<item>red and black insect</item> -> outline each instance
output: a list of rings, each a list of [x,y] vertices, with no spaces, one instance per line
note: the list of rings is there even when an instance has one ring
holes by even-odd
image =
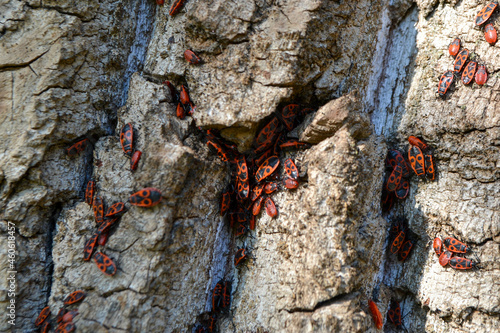
[[[124,153],[130,157],[132,156],[133,148],[133,127],[132,123],[128,123],[123,126],[123,127],[120,133],[120,142]]]
[[[104,247],[106,244],[109,237],[109,230],[107,230],[105,231],[100,233],[98,239],[98,245]]]
[[[240,181],[243,182],[247,182],[248,180],[248,169],[246,160],[244,155],[241,155],[237,160],[237,175]]]
[[[222,308],[227,309],[229,309],[231,301],[232,284],[231,281],[226,281],[224,282],[223,295],[222,304]]]
[[[459,51],[461,46],[461,40],[458,38],[456,38],[450,43],[449,48],[449,54],[454,57],[458,54]]]
[[[291,158],[287,158],[284,162],[284,168],[286,173],[289,177],[290,178],[294,179],[298,179],[299,173],[299,172],[295,164]]]
[[[394,203],[395,193],[396,192],[390,192],[385,189],[385,184],[382,190],[381,205],[382,212],[386,213],[391,210],[392,207]],[[385,181],[384,184],[386,183]]]
[[[395,168],[398,164],[401,168],[403,178],[405,178],[409,177],[409,169],[405,160],[403,156],[400,151],[394,149],[390,149],[386,158],[386,166],[391,169]]]
[[[188,105],[191,103],[188,90],[186,86],[182,85],[180,95],[180,102],[184,105]]]
[[[274,192],[278,189],[278,186],[276,182],[267,182],[264,189],[266,194],[270,194]]]
[[[255,230],[256,220],[255,214],[254,216],[253,213],[250,217],[249,222],[249,229],[251,230]]]
[[[478,69],[475,76],[475,82],[479,85],[483,85],[487,82],[488,76],[487,69],[486,71],[486,66],[483,64],[482,64],[478,66]]]
[[[84,255],[83,260],[85,261],[89,261],[93,253],[99,234],[97,233],[95,233],[86,243],[84,249]]]
[[[85,202],[90,205],[92,206],[93,202],[94,193],[95,189],[95,182],[91,180],[87,183],[85,194]]]
[[[163,84],[166,84],[168,87],[170,91],[173,103],[176,104],[180,103],[180,94],[173,84],[172,83],[168,81],[164,81]]]
[[[459,52],[459,53],[455,59],[454,66],[454,71],[458,73],[459,72],[460,72],[466,63],[470,53],[468,49],[463,49],[463,50]]]
[[[225,214],[229,209],[231,205],[231,198],[234,191],[230,189],[227,189],[222,195],[221,206],[220,215],[222,216],[226,215]]]
[[[245,261],[248,257],[246,253],[246,249],[244,248],[238,248],[238,249],[235,255],[234,262],[235,267],[236,267]]]
[[[94,256],[94,259],[97,266],[104,274],[111,276],[115,275],[117,269],[115,263],[106,255],[101,252],[96,252]]]
[[[390,303],[390,305],[389,309],[387,313],[387,316],[390,322],[397,328],[401,328],[402,326],[402,317],[400,304],[396,300],[392,299]]]
[[[299,186],[299,182],[297,180],[289,178],[287,178],[282,181],[284,187],[288,189],[295,189]]]
[[[215,332],[215,330],[217,319],[216,314],[212,314],[209,318],[208,325],[207,329],[209,333],[211,333]]]
[[[435,179],[435,170],[434,165],[433,158],[432,154],[428,153],[427,152],[424,156],[425,167],[426,177],[432,181]]]
[[[398,260],[402,262],[404,262],[408,257],[410,253],[414,246],[415,242],[413,239],[407,239],[403,244],[400,249],[398,253]]]
[[[86,139],[81,140],[74,144],[70,147],[66,149],[66,154],[71,157],[78,155],[81,152],[86,148],[89,141],[89,140],[85,138]]]
[[[125,204],[122,202],[118,202],[109,207],[105,216],[107,217],[111,217],[116,215],[121,214],[125,212]]]
[[[265,161],[264,161],[257,171],[255,178],[257,182],[260,182],[267,177],[273,173],[277,168],[280,162],[279,158],[276,156],[272,156]]]
[[[386,189],[391,192],[396,191],[399,187],[401,182],[403,171],[402,173],[402,169],[400,165],[397,165],[393,170],[388,179],[386,185]]]
[[[242,182],[239,178],[237,181],[237,189],[238,197],[242,200],[244,200],[248,198],[250,191],[249,181]]]
[[[82,290],[77,290],[68,295],[64,301],[65,306],[66,305],[70,305],[83,300],[86,296],[86,293]]]
[[[64,316],[62,318],[62,322],[66,323],[68,322],[72,322],[74,317],[75,317],[79,314],[78,310],[74,309],[76,310],[72,310],[64,314]]]
[[[156,0],[156,4],[159,5],[163,5],[164,4],[164,0]]]
[[[485,26],[485,39],[488,43],[493,44],[495,44],[497,40],[497,32],[493,25],[493,24],[490,23]]]
[[[102,223],[104,216],[104,203],[101,197],[96,195],[94,198],[93,205],[93,211],[95,218],[97,224],[98,224]]]
[[[201,60],[199,56],[198,56],[192,51],[188,49],[184,53],[185,60],[192,64],[196,65],[201,63]]]
[[[439,261],[440,265],[444,267],[445,266],[448,264],[453,254],[452,252],[445,250],[444,253],[443,251],[439,257]]]
[[[424,156],[421,149],[420,148],[415,146],[411,146],[408,152],[408,158],[410,162],[410,164],[413,170],[417,176],[424,176],[425,174],[425,167]]]
[[[408,180],[403,178],[400,183],[399,186],[394,193],[395,193],[396,197],[401,200],[405,199],[408,196],[409,192],[409,188],[410,184],[409,184]]]
[[[479,12],[476,17],[475,22],[477,26],[479,26],[485,23],[490,17],[498,5],[498,2],[493,2],[489,4],[486,7],[479,11]]]
[[[420,139],[414,136],[410,136],[408,139],[410,145],[419,147],[422,151],[426,151],[428,149],[428,145],[426,144]]]
[[[40,331],[42,333],[48,333],[49,331],[50,326],[50,322],[48,321],[46,321],[43,325]]]
[[[133,194],[129,198],[129,203],[132,205],[142,207],[151,207],[155,206],[160,203],[161,199],[162,199],[162,195],[160,190],[155,188],[145,188]]]
[[[406,236],[406,234],[405,230],[401,230],[395,238],[392,243],[390,249],[391,253],[396,254],[398,253],[402,246]]]
[[[181,120],[185,118],[186,114],[185,110],[181,103],[177,103],[176,114],[177,118],[181,119]]]
[[[235,233],[236,238],[239,238],[243,236],[250,230],[246,224],[246,222],[244,223],[239,223],[237,228],[236,231],[236,235]]]
[[[272,199],[268,197],[267,197],[265,201],[265,207],[267,215],[268,215],[272,218],[273,218],[277,217],[278,213],[275,205]]]
[[[449,263],[452,268],[457,269],[464,270],[471,269],[477,266],[478,264],[469,259],[465,258],[458,257],[454,257],[450,259]]]
[[[252,214],[255,216],[259,214],[263,203],[265,198],[262,196],[261,196],[253,203]]]
[[[106,233],[111,226],[120,218],[116,217],[114,218],[112,218],[104,220],[99,226],[97,232],[97,234],[102,235],[100,234]]]
[[[222,305],[223,294],[224,284],[224,280],[219,280],[221,281],[218,281],[213,290],[212,295],[212,311],[217,313],[220,309]]]
[[[137,169],[140,158],[141,158],[142,152],[138,150],[136,150],[133,154],[131,158],[131,164],[130,166],[132,171],[134,171]]]
[[[442,254],[442,241],[439,237],[435,237],[434,241],[433,242],[433,248],[438,257]]]
[[[64,316],[68,311],[63,307],[64,308],[60,308],[56,317],[56,322],[58,323],[62,322]]]
[[[254,150],[255,154],[259,154],[265,151],[273,145],[279,134],[280,123],[277,117],[273,117],[260,131],[255,138],[255,143],[256,149]]]
[[[446,238],[445,238],[443,243],[447,250],[451,252],[458,253],[465,253],[470,250],[469,249],[467,245],[465,243],[461,242],[454,238],[450,237]]]
[[[172,5],[169,11],[169,15],[172,16],[173,16],[179,12],[182,8],[184,6],[185,0],[175,0]]]
[[[56,328],[55,333],[69,333],[75,331],[76,327],[75,327],[74,323],[70,322],[66,323],[62,323]]]
[[[223,162],[228,162],[229,160],[228,154],[227,153],[223,147],[223,146],[218,143],[214,141],[208,140],[207,143],[208,147],[216,153]]]
[[[266,185],[265,183],[262,183],[255,185],[252,190],[251,196],[251,200],[254,201],[258,199],[261,195]]]
[[[378,307],[374,301],[370,299],[368,302],[369,308],[374,322],[377,329],[381,329],[383,326],[383,318],[378,308]]]
[[[38,326],[42,324],[46,319],[46,318],[50,316],[51,313],[50,308],[49,306],[45,306],[47,307],[43,308],[36,320],[35,323],[36,326]]]
[[[472,83],[476,70],[477,66],[477,62],[473,61],[470,61],[466,67],[462,74],[462,82],[467,85],[468,84]]]
[[[280,148],[285,151],[289,150],[298,149],[307,149],[311,147],[311,144],[305,142],[301,142],[295,139],[292,139],[287,141],[282,144],[280,144]]]
[[[438,85],[438,89],[437,93],[441,96],[444,96],[453,82],[454,78],[453,72],[451,71],[446,71],[441,77]]]
[[[299,113],[300,109],[299,105],[293,104],[291,104],[284,107],[280,115],[282,121],[287,130],[290,131],[293,129],[294,125],[295,119]]]

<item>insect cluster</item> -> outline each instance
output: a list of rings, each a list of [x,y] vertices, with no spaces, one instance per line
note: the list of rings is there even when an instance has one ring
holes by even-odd
[[[114,276],[117,271],[117,267],[114,261],[102,251],[96,251],[99,246],[104,248],[110,236],[117,228],[119,220],[127,210],[126,203],[122,202],[116,202],[106,209],[104,198],[97,194],[97,186],[95,180],[89,180],[86,185],[84,201],[92,208],[96,224],[96,230],[90,238],[86,241],[83,252],[83,261],[90,261],[93,255],[97,268],[104,274],[108,276]],[[127,123],[122,128],[120,134],[120,141],[121,147],[124,153],[130,160],[130,170],[135,171],[141,158],[142,152],[136,149],[134,143],[134,129],[132,123]],[[128,203],[133,206],[146,207],[152,207],[157,205],[161,202],[162,196],[161,191],[155,188],[149,187],[144,188],[129,196]],[[55,332],[66,333],[75,331],[75,325],[72,320],[78,313],[77,309],[69,311],[65,308],[61,308],[56,319],[58,325]],[[71,157],[76,156],[85,150],[92,141],[88,138],[78,141],[66,150],[66,154]],[[51,323],[47,319],[50,315],[50,310],[48,306],[44,308],[35,322],[36,327],[42,325],[41,332],[48,332]],[[85,294],[82,290],[74,292],[68,296],[64,302],[64,305],[70,305],[84,299]]]
[[[409,143],[408,154],[407,152],[408,159],[406,160],[401,152],[395,149],[390,149],[385,161],[386,171],[382,193],[382,199],[381,201],[382,211],[386,213],[390,211],[394,204],[396,199],[403,200],[409,195],[409,179],[411,175],[409,165],[413,171],[413,173],[421,179],[425,178],[431,181],[435,180],[435,171],[434,160],[432,151],[428,145],[418,138],[412,135],[408,139]]]
[[[68,333],[73,332],[76,328],[73,322],[73,318],[79,314],[77,309],[68,310],[66,307],[79,302],[83,300],[86,296],[85,292],[81,290],[78,290],[73,292],[65,298],[63,307],[60,308],[58,313],[56,319],[57,326],[55,330],[56,333]],[[44,333],[48,332],[50,328],[51,322],[48,318],[50,317],[51,313],[49,306],[46,306],[40,313],[35,322],[35,326],[39,326],[43,324],[41,327],[40,332]]]
[[[293,150],[310,148],[310,144],[287,138],[287,133],[293,130],[305,114],[314,111],[309,108],[302,108],[296,104],[291,104],[286,106],[280,111],[275,112],[258,132],[254,140],[253,151],[243,154],[238,151],[235,144],[224,139],[217,130],[211,129],[205,131],[206,142],[209,149],[223,161],[228,164],[231,171],[231,182],[222,193],[220,205],[220,215],[226,217],[230,227],[234,232],[235,239],[242,241],[249,233],[256,228],[256,219],[264,207],[267,215],[273,218],[278,218],[278,210],[271,196],[276,191],[285,189],[292,190],[298,187],[300,178],[299,169],[292,158],[286,154]],[[230,295],[226,294],[228,280],[222,280],[216,284],[212,294],[212,313],[206,325],[198,325],[195,332],[212,332],[218,312],[229,307]],[[250,257],[249,250],[245,245],[237,248],[234,258],[234,266],[239,267]],[[227,307],[223,301],[219,306],[219,299],[223,299],[228,298]],[[219,290],[225,290],[222,294]]]
[[[439,237],[436,237],[433,242],[433,248],[435,252],[439,258],[440,265],[444,267],[449,264],[452,268],[462,270],[467,270],[476,267],[478,263],[466,258],[460,256],[471,251],[470,247],[464,243],[460,242],[456,238],[450,237],[445,238],[443,242]]]
[[[477,63],[476,59],[472,59],[468,62],[470,54],[469,50],[465,48],[461,49],[461,41],[459,38],[455,38],[450,44],[448,48],[450,56],[455,57],[453,71],[446,71],[440,78],[437,92],[440,96],[444,96],[454,81],[456,75],[458,76],[463,69],[461,77],[462,82],[466,85],[471,84],[475,80],[476,83],[481,86],[487,82],[488,76],[486,65]],[[499,4],[496,2],[492,2],[482,9],[477,15],[475,21],[476,26],[482,26],[488,21]],[[497,40],[497,31],[492,23],[489,23],[484,26],[485,40],[491,45],[495,44]]]

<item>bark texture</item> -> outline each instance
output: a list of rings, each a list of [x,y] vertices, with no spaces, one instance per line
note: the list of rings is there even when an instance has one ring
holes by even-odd
[[[374,297],[384,318],[384,332],[396,331],[385,318],[391,297],[401,301],[404,325],[409,332],[495,332],[500,328],[500,163],[500,47],[488,44],[472,20],[485,3],[472,0],[459,1],[361,0],[357,1],[295,0],[273,2],[245,0],[231,2],[190,0],[176,16],[168,16],[170,3],[159,7],[153,0],[100,1],[0,0],[0,244],[7,244],[9,221],[16,225],[16,327],[0,320],[0,332],[34,332],[36,315],[48,304],[55,315],[69,293],[80,288],[88,294],[83,302],[72,306],[81,312],[74,320],[78,332],[191,332],[197,324],[206,324],[212,305],[212,289],[222,277],[233,282],[231,308],[216,321],[218,332],[376,332],[367,302]],[[231,168],[210,152],[198,127],[216,128],[242,152],[250,150],[256,133],[272,113],[293,102],[316,109],[289,136],[313,144],[309,149],[284,154],[294,159],[301,173],[299,189],[272,194],[279,211],[277,220],[261,213],[251,237],[236,240],[226,218],[219,216],[220,194],[231,180]],[[92,208],[82,200],[87,181],[95,179],[98,193],[108,206],[147,186],[162,190],[162,203],[152,208],[128,207],[102,251],[112,258],[119,269],[114,277],[103,275],[93,261],[83,262],[83,247],[96,229]],[[380,202],[387,148],[407,149],[409,135],[422,137],[433,149],[438,178],[432,183],[411,178],[410,195],[387,215],[381,213]],[[440,75],[454,65],[447,46],[455,36],[487,66],[490,78],[484,86],[455,83],[443,99],[435,96]],[[443,237],[455,236],[473,247],[472,259],[481,261],[481,269],[463,272],[440,266],[430,244],[436,235]],[[404,214],[418,240],[411,256],[403,265],[388,254],[390,221]],[[176,105],[163,81],[187,85],[196,108],[193,117],[176,118]],[[121,148],[119,134],[124,124],[134,125],[135,147],[144,153],[134,173]],[[248,263],[236,269],[233,263],[235,249],[244,245],[252,249]],[[64,150],[83,137],[91,144],[77,157],[68,157]],[[10,301],[8,280],[0,279],[0,306],[6,308]],[[7,246],[0,246],[0,270],[5,277],[10,270]],[[191,66],[182,55],[187,48],[196,52],[204,63]],[[491,20],[499,21],[498,8]]]

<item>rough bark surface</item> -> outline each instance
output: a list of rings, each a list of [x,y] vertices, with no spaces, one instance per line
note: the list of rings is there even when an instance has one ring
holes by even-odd
[[[385,318],[390,298],[400,299],[406,329],[411,332],[495,332],[500,328],[500,193],[499,188],[500,104],[500,47],[486,43],[483,33],[472,20],[485,3],[473,0],[457,1],[364,0],[354,1],[188,1],[176,16],[168,16],[169,5],[157,6],[154,1],[75,1],[0,0],[0,243],[7,244],[9,222],[16,225],[16,327],[0,320],[0,332],[35,332],[34,320],[47,304],[55,315],[69,293],[82,288],[87,294],[74,321],[79,332],[188,332],[208,319],[214,286],[222,277],[233,281],[231,309],[217,319],[218,332],[376,332],[367,302],[374,297],[385,320],[384,332],[396,331]],[[301,172],[299,189],[272,194],[280,214],[276,220],[261,212],[251,237],[236,241],[226,219],[219,216],[220,194],[230,181],[231,168],[210,152],[198,127],[218,129],[243,152],[250,150],[255,133],[272,113],[291,102],[316,108],[289,136],[314,144],[310,149],[284,154],[294,159]],[[95,179],[98,193],[108,206],[147,186],[161,189],[163,198],[159,206],[144,208],[127,205],[127,210],[101,250],[114,260],[119,270],[112,278],[101,273],[93,261],[83,262],[83,246],[96,229],[92,208],[83,201],[83,190],[88,180]],[[387,148],[407,149],[409,135],[421,136],[433,149],[438,178],[432,183],[411,179],[410,196],[386,216],[381,213],[380,202]],[[444,99],[436,96],[438,77],[454,65],[447,46],[456,36],[487,65],[490,80],[483,86],[455,83]],[[440,266],[430,244],[435,236],[456,236],[473,247],[472,259],[481,261],[481,270],[458,271]],[[389,221],[404,214],[419,242],[404,265],[387,254]],[[193,116],[179,121],[174,103],[163,81],[188,85],[196,110]],[[143,154],[135,173],[120,146],[119,133],[125,123],[134,123],[135,145]],[[237,270],[233,264],[235,249],[243,244],[252,249],[249,261]],[[92,143],[77,157],[65,156],[65,149],[83,137]],[[6,308],[10,301],[8,280],[0,279],[0,306]],[[5,277],[10,269],[6,244],[0,247],[0,270]],[[189,48],[203,59],[202,65],[189,65],[182,55]]]

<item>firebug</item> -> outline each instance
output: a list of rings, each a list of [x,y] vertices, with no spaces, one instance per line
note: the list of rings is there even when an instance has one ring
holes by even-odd
[[[278,186],[276,182],[267,182],[265,185],[265,192],[266,194],[270,194],[274,192],[278,189]]]
[[[172,16],[173,16],[179,12],[182,8],[184,5],[185,0],[174,0],[174,1],[169,11],[169,15]]]
[[[222,302],[224,285],[224,280],[219,280],[221,281],[218,281],[213,290],[212,295],[212,311],[217,312],[219,311],[222,306]]]
[[[177,118],[181,119],[181,120],[185,118],[186,114],[186,113],[182,104],[179,102],[178,104],[177,102],[176,114]]]
[[[120,133],[120,142],[124,153],[130,157],[132,156],[133,146],[133,127],[132,123],[128,123],[123,126],[123,127]]]
[[[83,260],[85,261],[89,261],[91,257],[95,247],[99,235],[100,234],[96,233],[86,242],[84,249],[84,255]]]
[[[244,155],[241,155],[237,160],[237,175],[241,182],[247,182],[248,180],[248,169],[246,160]]]
[[[372,302],[374,301],[370,299],[368,302],[369,308],[376,327],[377,329],[381,329],[383,326],[383,318],[375,302]]]
[[[106,255],[101,252],[96,252],[94,256],[94,259],[97,266],[104,274],[111,276],[115,275],[117,269],[115,263]]]
[[[409,188],[410,184],[409,184],[408,180],[403,178],[400,183],[398,187],[395,192],[394,192],[397,198],[402,200],[406,198],[408,196],[409,192]]]
[[[392,192],[399,188],[401,182],[402,176],[402,170],[401,166],[397,165],[394,169],[390,175],[386,184],[386,189],[391,192]]]
[[[493,2],[489,4],[486,7],[479,11],[476,17],[475,22],[477,26],[479,26],[485,23],[490,17],[498,5],[498,2]]]
[[[256,148],[255,150],[255,154],[259,154],[265,151],[272,146],[274,142],[277,138],[279,134],[279,129],[280,125],[279,121],[277,117],[273,117],[260,131],[255,138],[255,144]]]
[[[294,123],[295,119],[299,113],[300,109],[299,105],[293,104],[291,104],[284,107],[280,115],[283,123],[288,131],[292,131]]]
[[[56,328],[55,333],[69,333],[75,331],[76,328],[74,324],[75,323],[69,322],[65,323],[62,323]]]
[[[281,149],[287,151],[285,150],[302,149],[306,149],[311,147],[311,144],[305,142],[301,142],[295,139],[291,139],[280,145],[280,147]]]
[[[445,266],[448,264],[451,258],[453,253],[449,251],[446,250],[442,252],[442,253],[439,257],[439,261],[440,265],[444,267]]]
[[[394,254],[398,253],[402,246],[405,239],[406,233],[405,235],[405,230],[401,230],[397,236],[396,236],[391,245],[390,251]]]
[[[246,253],[245,254],[246,250],[245,248],[238,248],[238,249],[235,255],[234,262],[235,267],[237,267],[239,265],[248,258],[247,254]]]
[[[435,179],[435,172],[433,158],[432,154],[428,153],[427,152],[424,156],[425,167],[426,177],[432,181]]]
[[[221,207],[220,215],[223,216],[225,215],[225,214],[229,209],[231,205],[231,201],[232,191],[231,190],[227,190],[222,194]]]
[[[288,178],[297,179],[299,174],[298,170],[296,166],[291,158],[287,158],[284,162],[284,167],[286,174],[290,177]]]
[[[170,91],[172,100],[173,103],[176,104],[180,103],[180,94],[172,83],[168,81],[164,81],[163,84],[166,84],[168,87]]]
[[[497,40],[497,32],[493,25],[493,24],[490,23],[485,26],[485,39],[488,43],[493,44],[495,44]]]
[[[469,249],[467,245],[461,242],[454,238],[450,237],[444,239],[443,243],[447,250],[451,252],[458,253],[466,253]]]
[[[280,161],[278,157],[276,156],[270,156],[259,168],[255,176],[256,181],[259,182],[261,181],[270,175],[276,170],[278,166]]]
[[[49,306],[45,306],[47,307],[43,308],[36,320],[35,323],[36,326],[38,326],[42,324],[46,319],[46,318],[50,316],[51,313],[50,308]]]
[[[66,154],[71,157],[72,157],[77,155],[85,149],[89,141],[88,139],[83,139],[74,144],[70,147],[66,149]]]
[[[398,253],[398,260],[404,262],[408,257],[411,251],[414,246],[415,242],[411,239],[407,239],[403,244],[400,249]]]
[[[94,193],[95,189],[95,182],[91,180],[87,183],[85,194],[85,202],[90,205],[92,206]]]
[[[184,52],[184,56],[186,60],[187,61],[192,64],[196,65],[201,63],[201,59],[192,51],[188,49]]]
[[[68,295],[64,301],[65,306],[66,305],[70,305],[83,300],[85,298],[86,294],[83,290],[77,290]]]
[[[50,322],[48,321],[46,321],[43,325],[40,331],[42,333],[48,333],[49,331],[50,326]]]
[[[438,86],[438,91],[437,91],[440,96],[444,96],[453,82],[454,78],[453,72],[451,71],[446,71],[441,77]]]
[[[414,136],[410,136],[408,139],[410,145],[419,147],[422,151],[426,151],[428,149],[428,145],[426,144],[420,139]]]
[[[133,194],[129,198],[129,203],[135,206],[144,207],[151,207],[155,206],[160,203],[161,199],[162,199],[162,195],[160,190],[155,188],[145,188]]]
[[[242,200],[248,198],[250,191],[249,183],[248,180],[244,182],[242,182],[239,178],[237,181],[237,189],[238,197]]]
[[[125,204],[122,202],[118,202],[114,204],[108,209],[106,214],[105,217],[109,217],[116,216],[116,215],[124,213],[125,209]]]
[[[72,310],[63,315],[62,322],[66,323],[67,322],[72,322],[74,317],[78,315],[79,314],[78,310]]]
[[[425,171],[424,166],[425,168],[424,156],[421,149],[419,147],[415,146],[411,146],[408,152],[408,158],[410,162],[410,164],[413,170],[417,176],[423,176],[425,175]]]
[[[486,68],[487,67],[483,64],[478,66],[478,69],[475,76],[475,80],[478,85],[484,85],[487,81],[488,76]]]
[[[267,215],[268,215],[272,218],[274,218],[278,215],[276,207],[272,199],[268,197],[267,197],[265,201],[265,207]]]
[[[459,72],[460,72],[466,63],[470,53],[468,49],[463,49],[463,50],[459,52],[459,53],[455,59],[454,66],[454,71],[458,73]]]
[[[266,184],[265,183],[262,183],[255,185],[252,190],[251,199],[253,201],[257,200],[261,195],[263,191]]]
[[[389,320],[396,328],[400,328],[402,326],[402,322],[401,309],[400,305],[397,301],[392,299],[390,303],[390,305],[389,309],[387,313],[387,316]]]
[[[137,169],[140,158],[141,158],[142,152],[138,150],[136,150],[133,154],[131,160],[131,166],[130,166],[132,171],[134,171]]]
[[[104,216],[104,203],[101,197],[96,195],[94,196],[93,207],[93,211],[96,222],[98,224],[102,223]]]
[[[462,74],[462,82],[467,85],[468,84],[472,83],[476,70],[477,66],[477,62],[475,61],[470,61],[466,67]]]
[[[442,241],[439,237],[435,237],[434,241],[433,242],[433,248],[438,257],[442,254]]]
[[[297,180],[289,178],[287,178],[282,181],[284,186],[288,189],[296,189],[298,187],[299,183]]]
[[[104,247],[106,244],[109,237],[109,230],[105,230],[105,231],[100,233],[98,239],[98,245]]]
[[[454,57],[457,55],[460,49],[461,44],[461,40],[458,38],[456,38],[450,43],[449,48],[449,54]]]
[[[449,263],[452,268],[462,270],[471,269],[477,266],[478,264],[469,259],[465,258],[458,257],[454,257],[450,259]]]
[[[252,214],[255,216],[259,214],[263,203],[265,198],[262,196],[261,196],[254,202],[252,210]]]

